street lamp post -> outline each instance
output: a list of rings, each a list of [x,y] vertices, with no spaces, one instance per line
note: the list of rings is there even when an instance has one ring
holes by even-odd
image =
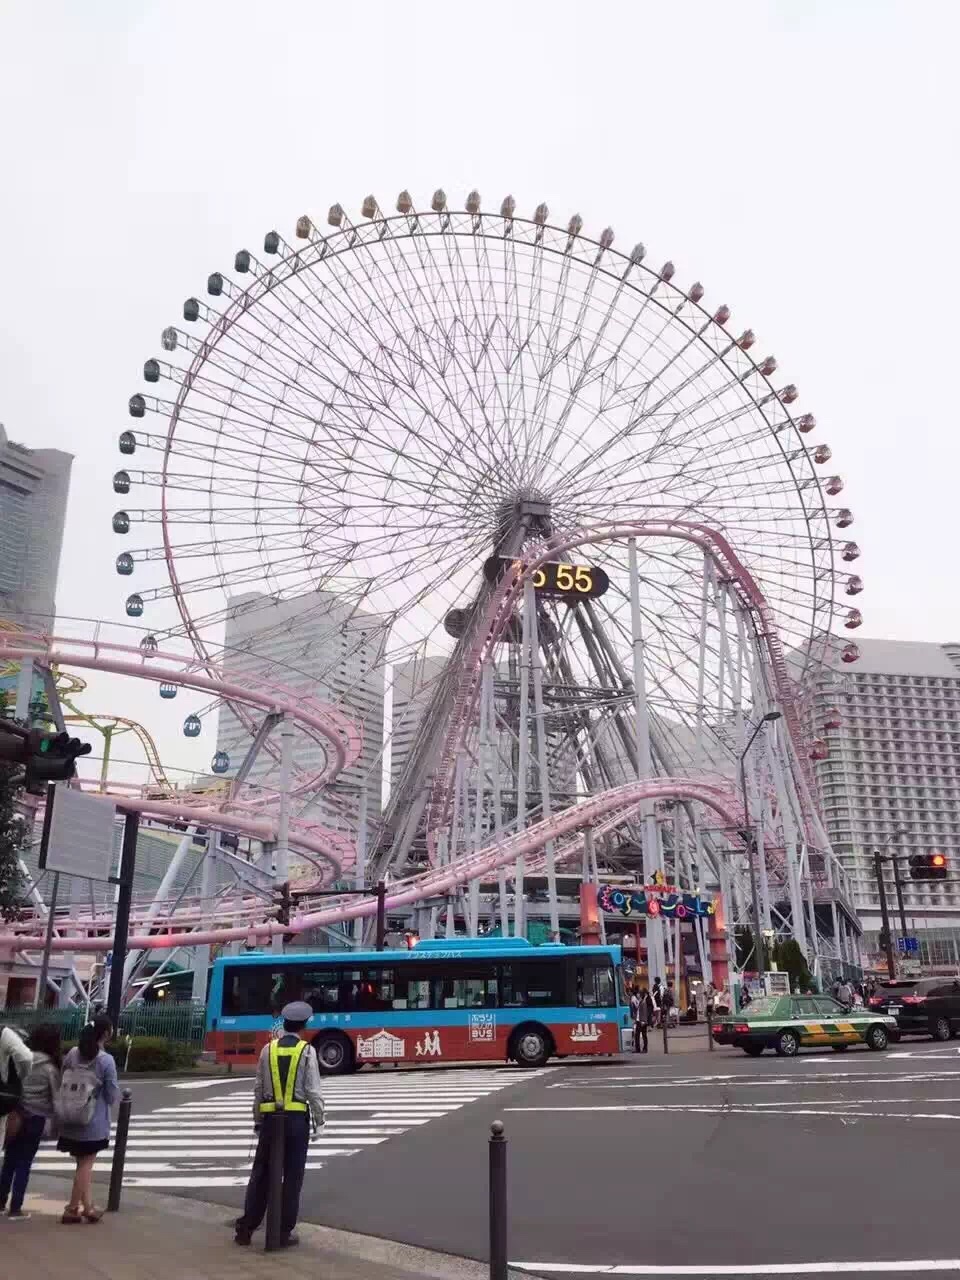
[[[746,777],[746,759],[754,742],[766,723],[771,723],[781,718],[781,712],[774,711],[766,714],[757,724],[740,757],[739,766],[746,832],[749,838],[748,857],[752,902],[753,928],[755,937],[756,967],[761,986],[764,987],[765,965],[763,955],[763,943],[756,868],[755,863],[758,845],[755,828],[751,823]]]

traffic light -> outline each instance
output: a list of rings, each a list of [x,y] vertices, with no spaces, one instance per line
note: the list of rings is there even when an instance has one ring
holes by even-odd
[[[910,877],[915,880],[943,880],[947,878],[948,870],[948,860],[945,854],[938,851],[933,851],[923,854],[910,856]]]
[[[91,745],[71,737],[65,732],[52,734],[40,729],[27,729],[8,723],[0,724],[0,762],[24,766],[24,784],[29,794],[42,795],[48,782],[68,781],[76,773],[76,759],[92,751]]]

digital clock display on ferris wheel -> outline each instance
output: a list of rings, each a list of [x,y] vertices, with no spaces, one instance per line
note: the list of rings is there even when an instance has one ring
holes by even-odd
[[[537,568],[532,575],[534,589],[539,595],[565,598],[569,600],[598,598],[609,589],[609,578],[605,571],[599,567],[560,562],[549,562]],[[484,562],[484,576],[490,583],[496,583],[501,577],[516,561],[513,557],[492,556]]]

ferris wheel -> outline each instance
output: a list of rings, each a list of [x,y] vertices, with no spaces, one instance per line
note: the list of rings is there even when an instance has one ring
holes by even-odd
[[[590,238],[577,215],[554,223],[545,204],[522,218],[510,196],[489,213],[473,191],[458,211],[439,190],[423,209],[404,191],[389,214],[369,195],[356,222],[336,203],[322,224],[301,216],[291,243],[270,230],[260,253],[237,251],[231,273],[215,270],[142,369],[146,385],[131,397],[113,489],[125,499],[112,524],[125,543],[115,566],[132,588],[124,608],[155,636],[187,635],[202,662],[220,650],[241,607],[249,630],[280,634],[296,613],[318,639],[360,628],[364,661],[346,671],[343,646],[330,646],[327,670],[311,669],[377,740],[365,767],[374,796],[371,857],[380,873],[454,860],[638,775],[730,774],[754,718],[775,706],[784,712],[750,785],[768,824],[766,870],[799,902],[789,847],[825,843],[808,772],[812,726],[803,724],[794,694],[840,624],[854,630],[861,616],[844,598],[862,590],[842,484],[812,414],[795,412],[798,392],[725,305],[707,305],[702,284],[678,285],[672,263],[651,264],[642,243],[619,250],[610,227]],[[685,831],[647,808],[639,819],[614,814],[600,854],[612,865],[672,866],[677,879],[693,877],[706,840],[688,808]],[[394,687],[392,787],[381,814],[378,788],[391,727],[371,711],[370,674]],[[557,869],[577,851],[545,838],[552,903]],[[766,888],[765,917],[777,916],[778,888]],[[856,645],[840,643],[842,661],[856,661]]]

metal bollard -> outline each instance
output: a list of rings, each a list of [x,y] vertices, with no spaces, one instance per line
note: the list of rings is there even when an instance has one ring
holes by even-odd
[[[715,1050],[715,1045],[712,1028],[712,1013],[709,1013],[707,1017],[707,1025],[708,1045],[711,1052]]]
[[[668,1054],[669,1050],[668,1043],[668,1030],[669,1014],[664,1012],[661,1016],[662,1025],[663,1047],[664,1054]]]
[[[500,1121],[494,1121],[491,1125],[491,1136],[488,1144],[489,1154],[489,1280],[507,1280],[507,1141],[504,1135],[504,1124]]]
[[[265,1238],[265,1251],[274,1251],[282,1248],[282,1208],[285,1131],[283,1110],[279,1109],[263,1118],[268,1146],[268,1193]]]
[[[132,1098],[130,1089],[123,1089],[118,1114],[108,1195],[107,1210],[113,1212],[118,1211],[120,1206],[122,1184],[132,1105]]]

